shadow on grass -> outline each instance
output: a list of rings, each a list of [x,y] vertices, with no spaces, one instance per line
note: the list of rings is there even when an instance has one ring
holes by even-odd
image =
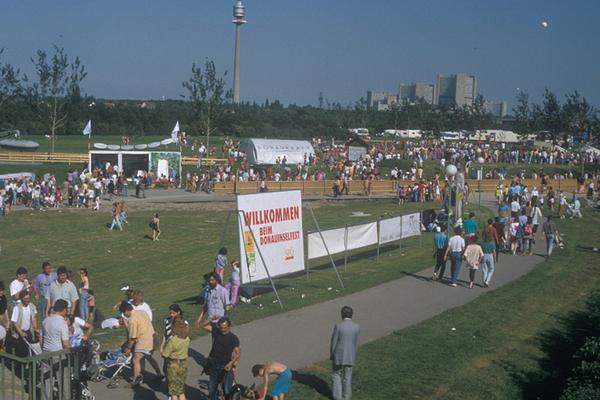
[[[532,372],[523,372],[510,365],[503,366],[511,373],[513,379],[520,385],[523,399],[558,399],[564,390],[573,369],[577,364],[577,359],[575,355],[589,337],[600,335],[600,294],[596,294],[591,298],[585,310],[573,312],[566,316],[557,318],[560,328],[554,328],[544,332],[538,337],[539,347],[544,355],[538,361],[539,368]]]
[[[311,388],[323,396],[330,398],[332,397],[331,389],[328,383],[322,379],[313,374],[309,374],[294,370],[292,373],[292,379],[300,384],[305,385]]]

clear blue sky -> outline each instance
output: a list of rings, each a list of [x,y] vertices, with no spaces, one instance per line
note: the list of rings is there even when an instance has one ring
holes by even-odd
[[[478,89],[486,98],[513,101],[517,88],[528,91],[536,101],[546,86],[561,96],[567,91],[578,90],[594,104],[600,104],[600,1],[596,0],[313,0],[245,0],[248,24],[242,26],[242,99],[263,102],[265,98],[279,99],[285,103],[316,104],[320,90],[328,99],[347,103],[365,95],[367,90],[396,90],[399,82],[433,82],[437,73],[449,74],[459,72],[475,74],[478,78]],[[189,77],[192,62],[213,59],[220,70],[228,70],[231,82],[235,25],[231,24],[233,0],[113,0],[95,1],[73,0],[4,0],[0,17],[0,47],[6,47],[6,60],[30,71],[29,59],[38,48],[48,49],[54,43],[64,46],[70,54],[80,56],[90,72],[84,84],[85,91],[98,97],[119,98],[177,98],[183,93],[181,82]],[[539,27],[542,20],[549,20],[549,30]]]

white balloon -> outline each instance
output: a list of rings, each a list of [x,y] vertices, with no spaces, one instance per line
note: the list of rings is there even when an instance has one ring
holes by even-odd
[[[446,167],[446,173],[448,176],[452,176],[456,175],[457,171],[457,167],[451,164]]]
[[[541,24],[542,27],[547,28],[549,25],[550,24],[546,21],[542,21]]]

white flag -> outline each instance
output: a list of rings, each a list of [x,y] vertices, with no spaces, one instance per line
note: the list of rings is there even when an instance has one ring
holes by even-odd
[[[179,122],[177,121],[172,131],[171,136],[172,139],[174,143],[178,143],[179,141],[178,135],[180,131]]]
[[[92,134],[92,129],[91,120],[89,120],[86,125],[82,132],[84,136],[85,135],[87,136]]]

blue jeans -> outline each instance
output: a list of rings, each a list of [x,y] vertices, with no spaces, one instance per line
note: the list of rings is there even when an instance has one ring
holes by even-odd
[[[485,284],[489,284],[494,272],[494,258],[493,254],[489,253],[484,253],[482,263],[483,281]]]
[[[128,185],[123,185],[122,190],[122,196],[124,197],[128,197]]]
[[[118,230],[122,230],[122,227],[118,216],[117,216],[115,217],[114,217],[110,227],[110,230],[112,230],[116,227],[120,229]]]
[[[462,261],[462,253],[460,252],[451,252],[450,256],[451,262],[451,282],[452,284],[456,284],[459,278]]]
[[[209,378],[209,400],[219,400],[218,391],[218,387],[221,382],[223,383],[223,393],[225,397],[228,396],[231,391],[233,384],[233,370],[227,371],[224,370],[225,365],[215,365],[213,368]]]
[[[89,316],[88,299],[89,295],[88,296],[88,291],[84,289],[80,294],[79,299],[78,310],[79,308],[79,317],[86,321],[88,321],[87,320]]]
[[[546,240],[547,256],[550,257],[552,253],[554,245],[554,241],[555,237],[554,234],[546,234]]]

